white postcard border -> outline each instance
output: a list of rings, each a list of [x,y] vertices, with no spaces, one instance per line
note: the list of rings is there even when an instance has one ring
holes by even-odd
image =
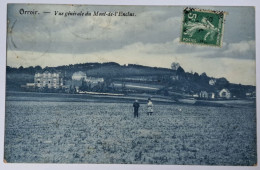
[[[257,103],[257,139],[258,143],[257,147],[258,159],[259,164],[259,151],[260,147],[259,145],[260,137],[259,139],[260,133],[259,124],[260,120],[259,115],[259,110],[260,104],[259,99],[260,95],[259,93],[260,75],[259,77],[260,69],[259,48],[259,44],[260,38],[259,34],[260,26],[260,1],[258,0],[213,0],[168,0],[161,1],[159,0],[132,0],[127,1],[119,0],[121,1],[111,0],[44,0],[1,0],[0,5],[0,18],[1,16],[0,28],[1,32],[0,33],[0,78],[1,78],[0,85],[0,153],[0,169],[7,170],[43,170],[47,169],[64,170],[77,169],[81,170],[86,169],[95,169],[99,170],[103,169],[112,170],[119,170],[124,169],[128,170],[133,169],[138,170],[136,169],[152,170],[159,169],[166,170],[175,169],[188,170],[193,169],[198,170],[211,169],[215,170],[219,169],[228,170],[260,169],[259,165],[254,167],[226,166],[191,166],[169,165],[126,165],[122,164],[118,165],[108,164],[7,164],[3,162],[4,146],[4,139],[5,105],[5,83],[6,61],[6,27],[7,7],[7,3],[28,3],[51,4],[72,4],[115,5],[183,5],[192,6],[190,5],[209,6],[255,6],[256,10],[256,67]]]

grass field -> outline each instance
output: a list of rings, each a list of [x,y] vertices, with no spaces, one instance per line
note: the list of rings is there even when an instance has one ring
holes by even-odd
[[[154,103],[154,114],[151,116],[146,115],[146,105],[141,104],[140,111],[140,115],[138,119],[133,117],[133,110],[132,103],[79,102],[31,101],[6,101],[5,144],[4,155],[7,162],[46,163],[101,163],[152,164],[207,165],[256,165],[256,109],[251,107],[230,108],[228,107],[211,107],[187,105],[167,104]]]

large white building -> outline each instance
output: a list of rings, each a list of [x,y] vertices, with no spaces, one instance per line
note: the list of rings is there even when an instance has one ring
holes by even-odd
[[[82,72],[83,71],[80,71],[73,73],[72,78],[72,80],[83,80],[81,79],[85,80],[87,77],[86,78],[86,73]]]
[[[63,78],[62,78],[60,73],[54,72],[46,71],[42,73],[35,73],[34,80],[35,87],[42,88],[46,87],[49,88],[55,88],[53,89],[59,88],[63,86]]]
[[[80,81],[78,80],[83,80],[88,83],[95,84],[102,83],[104,82],[104,78],[96,77],[88,77],[85,75],[87,74],[81,71],[78,72],[75,72],[72,76],[72,80],[76,80]]]

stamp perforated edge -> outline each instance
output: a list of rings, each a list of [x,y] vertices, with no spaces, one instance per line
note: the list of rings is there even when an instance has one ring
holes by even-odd
[[[223,40],[225,20],[227,15],[228,15],[228,12],[224,11],[213,10],[207,9],[194,8],[190,7],[186,7],[184,8],[183,9],[182,14],[183,14],[181,23],[180,34],[181,34],[179,39],[179,43],[181,44],[185,44],[197,46],[197,45],[200,46],[204,46],[220,48],[223,46]],[[198,43],[186,42],[182,41],[183,31],[184,16],[184,11],[187,9],[191,9],[195,11],[200,12],[211,13],[218,14],[222,13],[223,15],[222,27],[220,40],[220,44],[218,45],[208,44],[202,43]]]

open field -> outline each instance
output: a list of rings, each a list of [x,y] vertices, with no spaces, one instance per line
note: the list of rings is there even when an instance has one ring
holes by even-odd
[[[141,104],[140,111],[140,116],[137,120],[133,116],[133,108],[131,102],[117,103],[119,102],[85,101],[72,102],[56,101],[46,101],[44,97],[44,100],[34,101],[29,99],[24,101],[6,100],[5,158],[7,162],[48,163],[115,163],[138,164],[165,164],[208,165],[256,165],[256,107],[242,107],[238,108],[222,107],[216,107],[185,105],[154,103],[154,113],[151,117],[146,115],[146,105]]]
[[[93,102],[114,103],[130,103],[137,99],[142,103],[146,103],[149,96],[150,97],[152,96],[148,94],[142,95],[135,95],[137,94],[131,95],[124,95],[120,96],[112,95],[105,95],[85,94],[77,94],[57,93],[46,93],[30,92],[26,92],[8,91],[6,95],[6,100],[11,101],[36,101],[43,102],[41,101],[56,102]],[[169,97],[166,97],[157,95],[153,95],[153,101],[155,101],[159,103],[165,103],[163,104],[170,103],[174,103],[176,102]]]

